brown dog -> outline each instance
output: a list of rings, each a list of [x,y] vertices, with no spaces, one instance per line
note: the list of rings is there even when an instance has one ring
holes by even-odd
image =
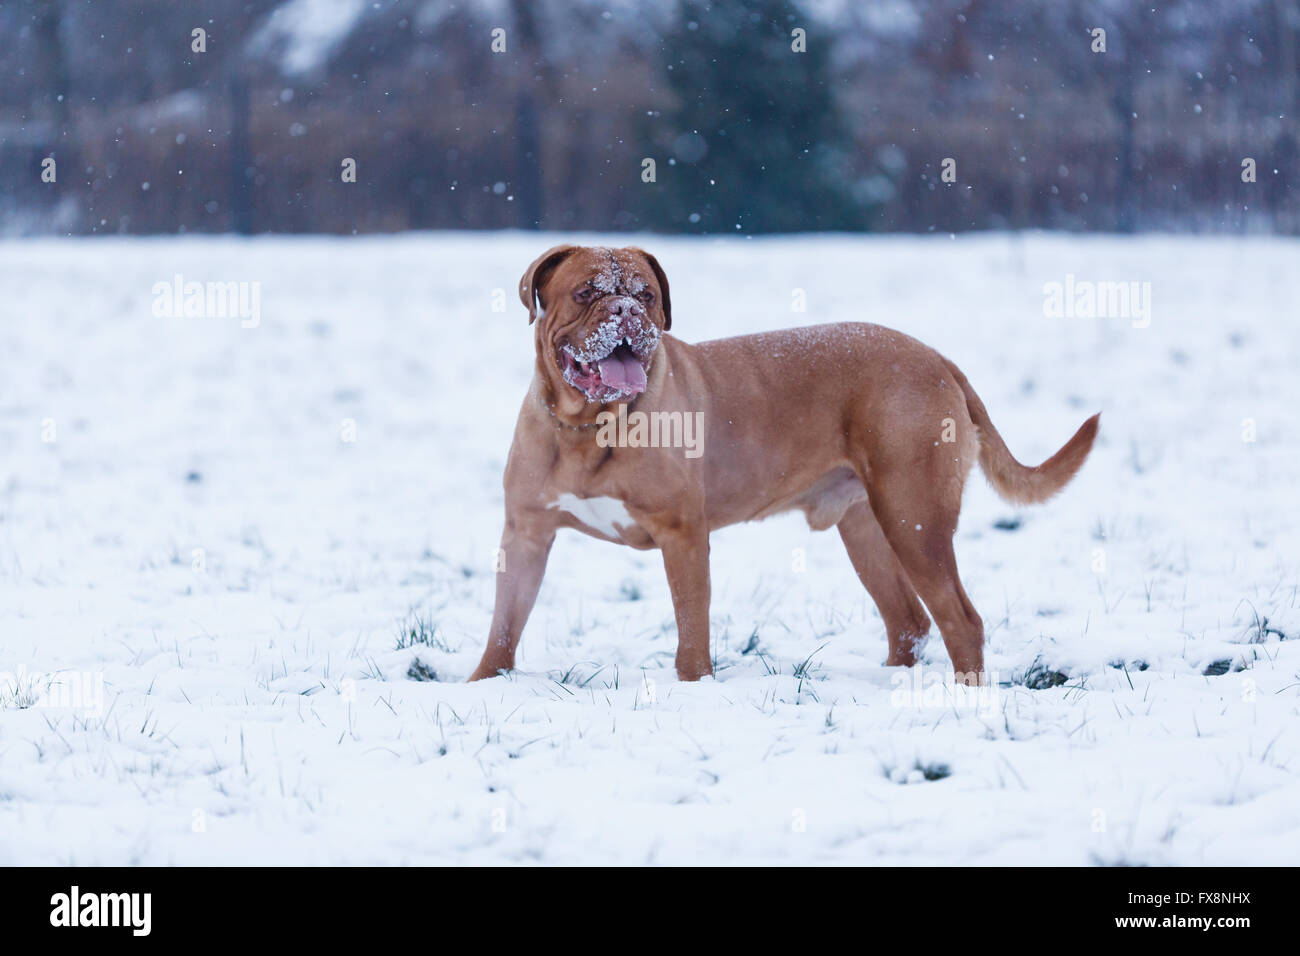
[[[557,527],[569,527],[601,539],[662,552],[678,625],[676,671],[682,681],[713,673],[709,647],[710,531],[798,508],[816,530],[837,526],[857,574],[879,608],[888,635],[888,664],[910,666],[934,615],[958,679],[978,684],[983,671],[983,625],[959,580],[952,543],[966,477],[976,459],[1000,496],[1017,503],[1042,502],[1064,487],[1085,461],[1097,433],[1099,416],[1090,417],[1062,449],[1035,469],[1013,458],[966,378],[949,360],[905,334],[869,324],[829,324],[689,345],[667,334],[672,317],[667,277],[654,257],[640,250],[562,246],[552,248],[530,265],[520,283],[520,296],[536,326],[536,372],[520,412],[505,472],[506,516],[494,614],[487,647],[471,681],[514,668],[516,645],[536,598]]]

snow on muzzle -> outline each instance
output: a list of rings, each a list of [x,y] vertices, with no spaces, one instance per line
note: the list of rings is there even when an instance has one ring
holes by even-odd
[[[647,386],[647,372],[651,357],[659,344],[661,333],[657,327],[643,321],[644,311],[639,309],[632,314],[611,316],[586,336],[580,348],[566,343],[561,346],[563,372],[566,382],[583,392],[589,401],[606,402],[643,393]]]

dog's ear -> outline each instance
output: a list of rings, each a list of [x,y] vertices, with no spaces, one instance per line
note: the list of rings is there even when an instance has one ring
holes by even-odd
[[[535,260],[527,269],[520,280],[519,291],[520,299],[528,310],[530,325],[538,318],[540,301],[539,296],[540,290],[556,267],[580,247],[573,245],[557,245],[548,250]]]
[[[661,304],[664,315],[664,330],[671,329],[671,301],[668,281],[665,273],[655,256],[639,248],[635,248],[632,250],[644,257],[655,274],[660,290],[662,299]]]

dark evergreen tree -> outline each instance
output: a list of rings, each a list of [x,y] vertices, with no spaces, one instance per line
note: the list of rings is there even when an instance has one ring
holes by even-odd
[[[664,40],[668,85],[678,103],[670,118],[672,162],[659,173],[664,201],[659,214],[664,228],[715,233],[864,229],[868,210],[854,200],[850,182],[849,137],[838,113],[829,60],[832,41],[797,4],[782,0],[684,0],[674,29]],[[794,50],[796,29],[803,30],[806,53]]]

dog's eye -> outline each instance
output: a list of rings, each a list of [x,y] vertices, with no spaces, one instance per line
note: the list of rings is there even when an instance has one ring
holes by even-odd
[[[655,297],[653,292],[647,289],[643,289],[641,292],[637,293],[637,298],[649,305],[653,303]]]
[[[592,287],[588,286],[581,289],[574,293],[573,297],[576,302],[583,304],[593,301],[598,296],[598,291]]]

